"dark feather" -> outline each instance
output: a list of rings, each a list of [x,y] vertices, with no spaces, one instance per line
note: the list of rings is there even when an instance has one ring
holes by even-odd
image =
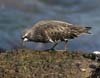
[[[84,27],[88,30],[92,29],[92,27]]]

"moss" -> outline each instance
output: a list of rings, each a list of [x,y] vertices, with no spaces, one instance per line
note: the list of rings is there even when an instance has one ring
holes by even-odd
[[[88,67],[89,65],[90,64],[94,62],[95,61],[88,62],[88,59],[86,58],[84,58],[84,55],[81,53],[73,52],[55,51],[57,52],[53,51],[52,52],[44,51],[37,51],[26,49],[20,49],[16,50],[7,52],[4,52],[0,53],[0,78],[49,78],[53,77],[62,78],[75,78],[79,77],[80,78],[84,78],[88,77],[90,72]],[[77,62],[81,62],[81,63],[83,67],[84,68],[88,68],[88,71],[89,72],[80,72],[79,68],[76,65]],[[85,56],[86,57],[86,54]]]

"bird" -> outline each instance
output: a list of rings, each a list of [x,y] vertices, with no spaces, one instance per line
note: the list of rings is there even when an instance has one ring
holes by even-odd
[[[56,20],[42,20],[38,22],[33,25],[34,26],[30,28],[25,30],[22,32],[22,36],[23,46],[25,45],[25,42],[31,41],[31,42],[46,43],[51,43],[55,44],[50,48],[50,50],[54,50],[57,45],[61,42],[64,42],[65,43],[64,47],[65,45],[64,50],[68,49],[67,48],[67,45],[68,41],[78,37],[82,35],[83,34],[91,34],[91,32],[89,30],[93,27],[84,27],[79,25],[75,25],[67,22]]]

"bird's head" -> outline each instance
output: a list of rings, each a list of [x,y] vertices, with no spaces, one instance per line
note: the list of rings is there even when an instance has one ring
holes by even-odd
[[[29,41],[31,32],[29,30],[25,30],[22,34],[22,40],[25,41]]]
[[[30,41],[31,41],[31,31],[32,30],[28,29],[22,32],[22,39],[23,47],[25,44],[25,42]]]

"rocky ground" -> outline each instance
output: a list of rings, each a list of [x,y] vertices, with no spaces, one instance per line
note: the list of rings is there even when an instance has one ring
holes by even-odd
[[[26,49],[21,49],[12,51],[5,52],[1,52],[0,55],[0,78],[95,78],[100,78],[100,76],[98,77],[96,76],[98,75],[94,73],[97,72],[100,74],[99,62],[94,61],[95,57],[94,56],[90,54],[86,54],[78,52],[73,52],[55,51],[49,51],[51,52],[45,51],[37,51]],[[99,72],[98,71],[99,69]]]

